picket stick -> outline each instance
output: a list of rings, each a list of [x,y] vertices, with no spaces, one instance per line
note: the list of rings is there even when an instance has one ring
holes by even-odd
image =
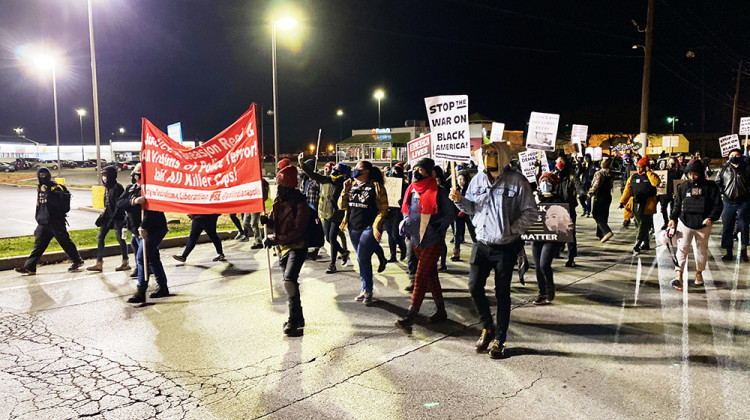
[[[451,179],[452,189],[456,189],[457,187],[457,180],[456,165],[455,161],[451,161]]]
[[[144,277],[144,283],[148,284],[147,283],[149,274],[148,263],[147,253],[146,238],[141,237],[141,244],[143,259],[144,274],[143,279]],[[141,209],[141,221],[143,221],[145,217],[145,210]],[[136,256],[136,270],[137,268],[137,254]],[[140,237],[140,228],[138,231]]]
[[[313,171],[317,171],[317,162],[319,154],[320,146],[320,142],[321,138],[322,128],[319,130],[315,152],[314,166]]]
[[[748,134],[745,134],[744,150],[745,149],[742,154],[746,154],[747,153],[748,145]]]

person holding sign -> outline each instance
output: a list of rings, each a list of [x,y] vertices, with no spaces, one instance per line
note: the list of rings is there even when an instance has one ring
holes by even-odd
[[[666,184],[666,194],[660,195],[658,197],[661,213],[663,217],[664,224],[661,228],[661,230],[665,230],[667,228],[667,224],[669,220],[669,216],[668,207],[671,205],[674,211],[674,204],[673,200],[674,194],[674,181],[682,178],[682,172],[679,167],[676,157],[671,157],[667,160],[666,173],[667,171]]]
[[[697,286],[704,284],[702,272],[705,270],[708,259],[708,244],[712,225],[721,215],[723,206],[719,189],[716,184],[707,180],[705,176],[705,165],[699,160],[694,159],[687,164],[687,171],[688,181],[679,186],[668,224],[668,234],[676,230],[677,244],[676,258],[678,263],[675,268],[677,276],[672,282],[672,286],[679,290],[683,290],[683,275],[690,246],[695,239],[694,254],[696,267],[695,284]]]
[[[613,235],[612,231],[608,224],[609,212],[612,199],[612,193],[613,181],[610,171],[612,159],[604,159],[601,164],[601,169],[595,174],[591,188],[588,193],[593,200],[592,207],[592,211],[593,217],[597,225],[596,233],[596,237],[603,243],[607,242]]]
[[[721,257],[723,261],[734,261],[733,250],[734,246],[735,228],[740,233],[742,246],[740,256],[742,262],[749,263],[747,248],[750,243],[748,224],[750,216],[750,173],[746,160],[742,157],[740,149],[734,149],[730,152],[728,161],[721,169],[716,180],[724,198],[724,211],[722,215],[723,226],[721,243],[721,247],[726,250],[726,254]]]
[[[464,196],[455,188],[451,190],[450,198],[454,201],[459,210],[474,217],[477,241],[473,247],[470,262],[469,289],[483,325],[483,331],[476,345],[477,353],[488,350],[491,358],[505,358],[505,344],[511,309],[510,286],[513,269],[523,245],[521,235],[538,217],[536,204],[531,186],[525,176],[509,168],[511,150],[507,143],[496,142],[482,145],[482,156],[484,163],[484,171],[477,174],[471,181]],[[497,325],[493,321],[488,300],[485,293],[486,280],[493,268],[495,272],[495,291],[497,303]]]
[[[373,279],[371,258],[381,238],[384,219],[387,213],[388,201],[386,190],[369,179],[369,173],[373,166],[369,161],[362,160],[358,162],[352,173],[353,180],[347,179],[338,202],[339,208],[346,212],[340,228],[344,229],[348,226],[350,239],[357,254],[362,286],[361,293],[354,299],[370,307],[373,303]]]
[[[532,242],[532,252],[535,264],[536,275],[539,292],[537,298],[532,302],[536,305],[549,305],[555,296],[555,287],[551,265],[554,258],[559,252],[562,242],[538,240]],[[539,198],[539,203],[568,203],[563,197],[555,193],[560,182],[559,178],[555,173],[545,172],[540,177],[538,182]],[[549,210],[545,222],[552,231],[574,230],[574,224],[568,213],[563,208],[563,213],[558,215]],[[559,226],[561,221],[564,226]]]
[[[449,199],[447,190],[439,184],[433,175],[434,161],[429,158],[423,158],[415,164],[413,171],[414,182],[407,188],[403,199],[401,211],[404,215],[404,229],[410,239],[414,253],[418,259],[417,271],[409,309],[405,317],[395,321],[395,325],[410,335],[415,318],[418,313],[427,291],[431,292],[437,308],[437,312],[430,317],[430,321],[435,322],[446,320],[447,316],[438,274],[437,264],[445,248],[445,236],[448,228],[455,218],[456,210]]]
[[[643,157],[636,164],[637,173],[632,175],[628,180],[625,189],[621,198],[619,208],[625,208],[625,219],[630,219],[631,214],[635,216],[636,224],[638,229],[635,246],[633,247],[633,251],[636,255],[642,251],[650,250],[649,237],[650,231],[653,227],[653,216],[656,212],[657,197],[656,199],[657,187],[661,182],[658,176],[651,171],[648,157]]]

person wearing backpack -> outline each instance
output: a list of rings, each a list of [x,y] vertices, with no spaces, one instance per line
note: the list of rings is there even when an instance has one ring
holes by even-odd
[[[601,164],[601,169],[595,175],[590,190],[587,192],[593,201],[592,208],[592,214],[597,226],[596,233],[596,237],[603,243],[607,242],[614,235],[608,224],[609,215],[609,211],[612,199],[613,180],[610,171],[612,160],[606,157]]]
[[[620,207],[625,209],[625,219],[631,219],[630,215],[634,215],[638,230],[636,239],[636,243],[633,249],[634,254],[638,254],[643,251],[650,250],[650,231],[653,227],[653,216],[656,212],[657,196],[657,187],[661,182],[659,177],[651,171],[648,157],[643,157],[638,161],[636,166],[637,172],[628,179],[626,186],[620,201]]]
[[[268,217],[262,215],[260,219],[261,224],[268,224],[273,230],[274,234],[267,237],[264,241],[264,246],[269,247],[274,246],[278,247],[279,262],[284,274],[284,285],[288,298],[289,317],[283,326],[283,333],[290,337],[297,337],[302,335],[305,324],[301,302],[299,285],[298,280],[300,271],[307,256],[308,242],[306,238],[306,234],[312,211],[308,205],[306,197],[297,189],[297,169],[293,166],[286,166],[277,173],[276,178],[278,189],[271,212]]]
[[[35,240],[31,254],[22,267],[15,268],[18,273],[31,275],[36,274],[36,267],[41,257],[48,246],[52,238],[56,239],[65,252],[72,261],[72,265],[68,268],[69,272],[76,271],[83,265],[83,261],[70,237],[66,227],[66,216],[70,208],[70,194],[65,186],[58,184],[52,180],[49,170],[43,167],[38,170],[37,174],[38,182],[35,218],[38,224],[34,234]]]
[[[104,211],[95,222],[100,229],[97,238],[97,248],[96,263],[86,268],[87,271],[103,272],[103,260],[106,237],[110,230],[114,230],[116,239],[119,244],[122,257],[122,264],[114,269],[117,271],[123,271],[132,269],[129,265],[127,244],[122,236],[122,232],[124,220],[124,210],[117,206],[119,198],[124,193],[124,187],[117,182],[117,169],[113,166],[108,166],[102,169],[101,177],[105,188],[104,201]]]

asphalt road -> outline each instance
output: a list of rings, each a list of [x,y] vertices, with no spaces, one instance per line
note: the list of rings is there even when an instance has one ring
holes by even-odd
[[[629,251],[635,230],[622,228],[605,247],[595,241],[593,219],[579,219],[579,268],[564,268],[564,259],[553,262],[558,293],[553,305],[538,308],[530,303],[536,292],[533,269],[527,276],[527,286],[513,282],[513,309],[508,341],[509,359],[494,360],[472,349],[480,331],[467,289],[469,247],[464,247],[461,263],[449,262],[449,273],[441,275],[450,320],[434,326],[421,321],[409,337],[392,325],[409,305],[403,263],[393,264],[375,278],[376,306],[368,308],[353,300],[360,289],[358,275],[350,266],[333,275],[324,275],[326,261],[306,262],[301,273],[301,295],[307,323],[304,338],[285,338],[281,331],[287,310],[278,268],[273,268],[275,300],[270,301],[265,251],[251,251],[248,244],[225,241],[226,264],[209,262],[215,253],[211,244],[199,245],[184,265],[168,257],[181,250],[162,250],[172,296],[138,308],[124,302],[136,286],[126,273],[113,272],[118,258],[105,258],[105,273],[66,273],[67,265],[42,266],[35,277],[21,277],[12,272],[0,272],[0,419],[125,418],[294,418],[319,419],[342,418],[380,419],[473,418],[501,419],[528,418],[694,418],[729,419],[750,418],[750,265],[721,262],[718,245],[720,226],[715,226],[705,287],[679,293],[670,286],[674,268],[664,246],[634,258]],[[425,316],[435,311],[429,298],[421,309]],[[619,212],[612,211],[613,227],[622,221]]]

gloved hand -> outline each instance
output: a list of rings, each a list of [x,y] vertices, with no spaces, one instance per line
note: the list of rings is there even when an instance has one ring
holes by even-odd
[[[275,237],[271,236],[265,238],[263,244],[265,248],[270,248],[275,245],[276,245]]]
[[[399,236],[406,238],[408,237],[408,234],[406,230],[406,224],[408,223],[408,219],[403,219],[399,224]]]
[[[269,219],[268,218],[265,214],[261,214],[259,218],[259,222],[261,225],[265,225],[267,224]]]

